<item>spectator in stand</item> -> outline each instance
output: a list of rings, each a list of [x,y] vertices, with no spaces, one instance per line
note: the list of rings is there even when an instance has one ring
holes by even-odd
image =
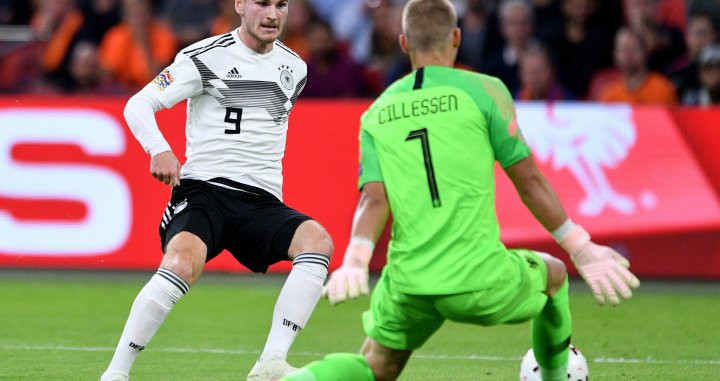
[[[319,12],[326,17],[331,26],[336,37],[341,41],[348,43],[351,56],[355,61],[364,64],[369,59],[372,42],[371,44],[373,29],[373,20],[371,14],[373,8],[381,5],[382,0],[312,0]],[[328,13],[323,11],[324,7],[318,4],[330,2],[332,11]]]
[[[76,0],[58,0],[54,1],[40,1],[31,21],[32,30],[39,40],[45,41],[44,50],[41,60],[43,73],[50,86],[65,87],[69,80],[67,65],[69,55],[76,37],[85,22],[85,17],[77,5]]]
[[[680,99],[684,99],[686,91],[694,91],[700,86],[698,70],[699,68],[699,56],[703,48],[717,41],[718,34],[711,16],[705,13],[691,15],[687,23],[687,27],[685,38],[687,49],[686,54],[679,59],[671,66],[670,75]]]
[[[685,4],[687,9],[688,14],[694,14],[703,13],[708,14],[715,20],[720,20],[720,0],[690,0]],[[716,29],[720,30],[720,25],[716,24]]]
[[[289,4],[290,7],[283,34],[280,38],[284,44],[303,58],[309,57],[310,51],[310,37],[308,31],[312,28],[314,23],[319,20],[311,5],[307,0],[292,0]]]
[[[122,17],[123,22],[109,30],[102,42],[100,49],[100,61],[103,68],[115,79],[135,90],[145,86],[163,67],[171,62],[178,50],[175,37],[170,29],[152,16],[152,10],[149,0],[123,0]]]
[[[60,0],[54,1],[40,2],[36,13],[33,19],[33,27],[39,38],[46,41],[42,62],[45,84],[47,91],[53,88],[62,91],[69,91],[73,87],[70,69],[70,64],[75,46],[80,43],[88,41],[95,45],[99,44],[105,32],[119,21],[118,0],[87,0],[80,3],[76,0]]]
[[[79,33],[78,41],[89,41],[96,45],[100,44],[106,32],[120,22],[120,0],[84,0],[81,4],[81,10],[86,15],[84,24]]]
[[[210,36],[212,23],[216,15],[215,0],[164,0],[161,14],[167,25],[174,31],[180,47],[185,47],[206,37]]]
[[[562,0],[531,0],[534,17],[534,33],[537,38],[544,43],[548,43],[553,38],[562,33],[563,23],[564,21],[562,16],[561,7]]]
[[[682,100],[684,105],[716,106],[720,105],[720,45],[707,45],[701,52],[699,58],[699,86],[693,90],[685,93]]]
[[[372,33],[370,54],[364,64],[367,70],[370,86],[373,95],[377,94],[388,85],[405,74],[411,71],[409,61],[399,48],[398,37],[401,33],[401,18],[404,2],[389,0],[366,0],[371,7],[369,11],[372,18]]]
[[[234,3],[233,1],[225,0],[217,0],[218,13],[212,24],[211,33],[213,35],[221,35],[230,32],[239,27],[241,21],[240,17],[235,10]]]
[[[653,70],[664,71],[676,60],[684,53],[685,49],[682,31],[671,25],[662,24],[658,19],[659,0],[628,0],[627,13],[629,27],[643,40],[643,44],[646,48],[648,60],[648,67]]]
[[[518,62],[519,58],[525,50],[538,44],[533,35],[533,13],[530,4],[524,0],[506,0],[500,4],[499,13],[500,29],[504,42],[503,47],[490,55],[483,65],[483,72],[500,78],[512,93],[517,92],[519,87],[518,70]]]
[[[591,78],[599,70],[612,64],[612,41],[605,37],[602,30],[592,26],[588,23],[593,9],[591,0],[562,0],[561,9],[563,17],[562,28],[559,35],[554,36],[549,44],[552,48],[552,54],[561,82],[571,91],[579,96],[584,96],[587,92]]]
[[[573,99],[573,96],[556,80],[553,66],[547,51],[539,47],[534,47],[527,49],[522,55],[519,63],[520,82],[521,86],[519,92],[515,95],[515,99],[526,101],[556,101]]]
[[[489,44],[495,25],[491,25],[491,20],[492,4],[491,0],[468,0],[466,10],[461,16],[458,21],[462,36],[461,43],[459,48],[457,61],[469,66],[476,71],[481,71],[483,59],[486,55],[489,48]]]
[[[303,92],[304,97],[327,97],[338,98],[357,97],[367,95],[364,84],[363,68],[354,62],[345,49],[339,45],[334,36],[330,25],[324,22],[316,22],[311,24],[306,32],[308,36],[309,53],[307,58],[308,80]]]
[[[627,102],[633,104],[660,104],[671,105],[677,103],[677,96],[669,79],[656,72],[652,72],[648,70],[643,42],[639,36],[627,28],[621,28],[616,35],[614,50],[615,64],[621,76],[608,84],[600,96],[600,100],[606,102]]]
[[[71,54],[70,67],[71,86],[67,90],[75,94],[90,95],[112,95],[121,93],[121,89],[102,75],[102,71],[100,67],[98,55],[98,46],[88,41],[82,41],[75,45]]]

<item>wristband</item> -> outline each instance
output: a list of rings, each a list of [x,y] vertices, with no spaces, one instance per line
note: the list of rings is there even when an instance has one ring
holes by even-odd
[[[569,217],[566,221],[553,231],[551,233],[555,240],[558,243],[564,240],[568,236],[570,232],[575,226],[575,225]]]
[[[368,266],[373,254],[374,244],[370,239],[360,236],[353,236],[346,250],[344,259],[343,260],[343,264]]]
[[[579,225],[573,224],[569,231],[565,233],[565,237],[557,243],[572,257],[580,252],[590,241],[590,235]]]
[[[362,245],[367,247],[372,251],[373,251],[375,246],[374,242],[370,239],[366,237],[360,236],[352,236],[350,240],[349,245]]]

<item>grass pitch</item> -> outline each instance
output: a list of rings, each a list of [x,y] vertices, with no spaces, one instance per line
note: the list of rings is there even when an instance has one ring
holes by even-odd
[[[0,272],[0,380],[96,380],[109,362],[134,298],[151,274],[123,273],[4,271]],[[577,281],[571,283],[571,301],[574,323],[574,343],[588,358],[591,380],[697,380],[720,379],[720,297],[720,283],[672,282],[645,281],[632,300],[616,308],[596,306],[585,285]],[[263,347],[276,298],[285,276],[274,276],[206,274],[175,308],[148,347],[139,357],[131,375],[133,380],[243,380]],[[528,324],[487,328],[447,322],[410,360],[400,380],[517,380],[520,360],[530,346]],[[369,304],[367,298],[334,307],[322,299],[305,330],[301,332],[290,353],[289,361],[297,366],[319,358],[327,353],[341,351],[356,352],[363,339],[360,316]]]

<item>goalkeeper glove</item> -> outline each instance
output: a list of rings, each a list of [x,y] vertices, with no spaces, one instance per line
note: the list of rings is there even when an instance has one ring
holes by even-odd
[[[620,304],[619,295],[628,300],[632,295],[631,288],[637,288],[640,283],[637,277],[628,270],[629,262],[612,248],[595,244],[590,239],[590,235],[581,227],[568,220],[553,234],[560,245],[569,255],[580,274],[591,289],[597,302],[601,305],[608,301],[613,305]],[[561,229],[565,232],[558,233]]]
[[[326,296],[333,305],[352,299],[369,294],[368,269],[369,263],[373,253],[374,245],[372,241],[363,237],[353,237],[350,242],[345,252],[343,263],[340,267],[331,274],[327,283],[323,290],[323,296]]]

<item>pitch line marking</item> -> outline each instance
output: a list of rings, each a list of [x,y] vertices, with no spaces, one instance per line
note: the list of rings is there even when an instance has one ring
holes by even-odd
[[[661,360],[650,357],[643,358],[607,357],[596,357],[588,360],[593,363],[630,364],[665,365],[720,365],[720,360],[716,359],[710,360],[691,359],[687,360]],[[35,346],[23,345],[0,345],[0,350],[15,350],[38,351],[46,350],[59,351],[102,352],[113,352],[116,347],[95,346],[39,345]],[[523,357],[505,356],[471,355],[443,355],[418,353],[413,355],[414,358],[433,360],[490,361],[500,361],[517,362],[521,361]],[[234,355],[260,355],[260,350],[240,350],[213,348],[201,348],[161,347],[149,349],[154,352],[165,353],[204,353]],[[293,352],[292,355],[297,356],[319,357],[328,354],[320,352]]]

